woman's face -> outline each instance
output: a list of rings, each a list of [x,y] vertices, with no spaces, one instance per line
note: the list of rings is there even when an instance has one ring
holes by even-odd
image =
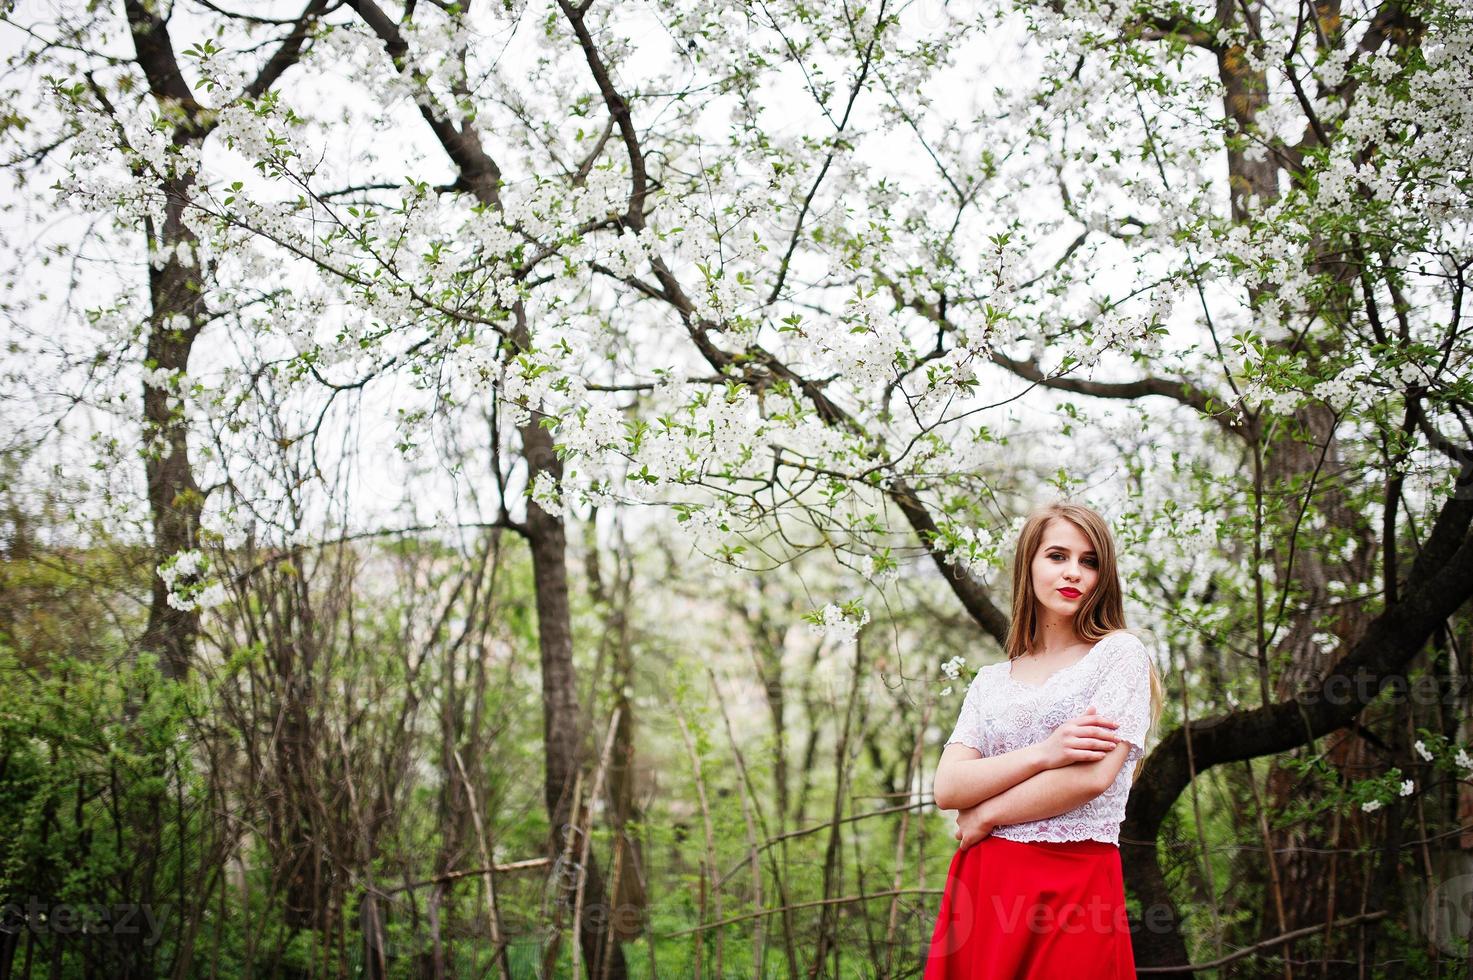
[[[1047,524],[1031,565],[1032,586],[1038,602],[1044,607],[1062,617],[1072,618],[1099,579],[1099,560],[1089,540],[1080,528],[1069,520],[1055,517]]]

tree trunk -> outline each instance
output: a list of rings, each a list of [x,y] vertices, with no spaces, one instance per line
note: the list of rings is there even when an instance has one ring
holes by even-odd
[[[154,535],[154,568],[174,554],[197,547],[199,518],[205,501],[192,472],[186,420],[172,378],[187,376],[190,353],[206,315],[196,237],[182,219],[195,183],[195,172],[185,171],[161,180],[166,212],[161,228],[148,219],[145,224],[149,264],[150,313],[147,326],[145,367],[155,372],[143,384],[143,431],[146,484]],[[138,64],[143,68],[159,110],[183,115],[173,134],[174,147],[198,149],[208,132],[197,119],[200,110],[179,70],[166,23],[136,0],[125,3]],[[141,643],[141,649],[159,654],[164,674],[177,679],[188,675],[198,626],[198,613],[169,605],[169,590],[160,577],[152,576],[149,617]]]
[[[584,760],[581,736],[587,721],[578,703],[573,656],[564,524],[561,518],[548,513],[529,497],[525,529],[532,555],[542,681],[545,758],[544,796],[550,823],[549,853],[555,857],[561,853],[565,832],[580,824],[574,811],[574,782]],[[625,980],[627,970],[621,947],[616,942],[605,951],[608,897],[596,854],[590,852],[585,874],[585,908],[599,914],[585,914],[580,921],[579,939],[590,980]],[[541,415],[534,410],[531,420],[519,428],[530,487],[540,473],[547,473],[559,485],[563,471],[549,431],[540,425]],[[518,333],[524,344],[529,343],[522,311],[518,308]]]

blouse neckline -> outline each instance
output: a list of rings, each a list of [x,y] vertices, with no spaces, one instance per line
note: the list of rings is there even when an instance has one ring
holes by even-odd
[[[1094,643],[1086,653],[1077,660],[1054,671],[1039,684],[1032,684],[1013,678],[1012,673],[1013,660],[1004,661],[1004,677],[1013,685],[1033,690],[1041,690],[1045,688],[1058,676],[1076,667],[1087,659],[1108,639],[1116,634],[1112,632]]]

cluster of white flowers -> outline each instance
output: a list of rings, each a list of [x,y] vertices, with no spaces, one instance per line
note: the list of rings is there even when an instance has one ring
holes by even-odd
[[[1461,769],[1473,769],[1473,758],[1469,754],[1465,746],[1459,745],[1453,759],[1454,765]],[[1413,743],[1414,752],[1425,762],[1434,762],[1436,757],[1423,740],[1419,739]]]
[[[1015,292],[1021,283],[1037,277],[1031,265],[1037,261],[1038,250],[1033,242],[1029,241],[1016,231],[1006,234],[999,231],[987,236],[988,247],[981,259],[981,271],[985,276],[984,282],[990,288],[989,301],[995,306],[1006,308],[1011,305]]]
[[[1105,352],[1122,347],[1129,340],[1136,349],[1142,347],[1144,339],[1148,337],[1152,321],[1149,316],[1130,315],[1118,310],[1110,310],[1095,318],[1090,336],[1063,349],[1058,355],[1060,366],[1057,371],[1062,374],[1080,367],[1089,367],[1097,364]],[[1062,366],[1066,360],[1070,360],[1070,366],[1066,371]]]
[[[1062,17],[1075,22],[1076,30],[1085,30],[1096,31],[1105,36],[1115,36],[1120,34],[1133,10],[1131,4],[1114,0],[1065,0],[1061,8]]]
[[[199,550],[185,550],[177,553],[159,567],[159,575],[171,588],[178,579],[194,576],[208,568],[208,559]]]
[[[299,213],[295,207],[283,202],[260,202],[238,195],[232,206],[235,218],[257,234],[275,242],[303,252],[320,251],[309,236],[313,215]]]
[[[737,467],[743,457],[758,447],[768,430],[755,411],[755,399],[747,387],[704,392],[699,403],[684,410],[690,420],[685,434],[700,454],[699,472],[706,473]],[[761,456],[753,454],[754,469],[748,468],[749,475],[759,475],[764,464]]]
[[[290,128],[280,113],[241,102],[223,107],[218,113],[217,132],[226,146],[252,161],[264,161],[279,157],[289,144],[274,142],[287,139]]]
[[[1406,90],[1387,83],[1404,70],[1392,56],[1368,54],[1357,65],[1343,49],[1327,55],[1318,70],[1322,77],[1341,80],[1351,71],[1363,82],[1342,121],[1327,162],[1316,175],[1319,186],[1317,204],[1323,208],[1343,207],[1355,197],[1357,184],[1366,186],[1375,201],[1396,205],[1408,219],[1425,224],[1427,217],[1467,211],[1466,199],[1457,202],[1448,190],[1466,170],[1468,150],[1465,135],[1473,124],[1473,108],[1466,97],[1468,86],[1467,52],[1473,37],[1467,24],[1447,26],[1421,48],[1426,63]],[[1407,182],[1408,173],[1416,173],[1415,184]]]
[[[1331,157],[1328,165],[1317,173],[1318,186],[1317,203],[1323,208],[1328,209],[1345,206],[1351,198],[1353,184],[1357,178],[1355,161],[1346,153],[1338,152]]]
[[[1265,374],[1252,374],[1250,382],[1242,389],[1241,404],[1257,407],[1272,414],[1289,414],[1311,398],[1321,401],[1337,412],[1344,412],[1354,404],[1357,399],[1364,396],[1368,382],[1384,375],[1365,365],[1354,365],[1341,371],[1334,377],[1313,383],[1306,392],[1293,387],[1278,387]],[[1246,372],[1252,363],[1251,353],[1246,356],[1240,354],[1237,363]]]
[[[913,402],[913,407],[918,416],[928,418],[951,399],[964,392],[964,386],[977,382],[978,356],[966,347],[957,347],[948,351],[938,359],[926,364],[925,389]]]
[[[877,571],[878,564],[873,555],[865,555],[860,558],[858,569],[862,577],[878,586],[882,587],[898,579],[900,573],[898,565],[892,562],[888,568]]]
[[[785,342],[783,354],[789,363],[798,364],[818,375],[838,372],[847,385],[858,391],[871,391],[895,377],[897,356],[914,356],[896,315],[879,293],[872,292],[850,298],[841,316],[834,318],[805,320],[796,328],[784,333]]]
[[[869,610],[863,610],[857,618],[846,612],[843,607],[831,603],[824,606],[818,616],[820,622],[808,624],[810,632],[823,635],[832,641],[845,642],[854,640],[857,636],[859,629],[870,621]]]
[[[510,364],[502,363],[498,365],[499,374],[496,387],[504,407],[508,414],[508,423],[514,427],[521,427],[531,421],[533,408],[541,411],[552,406],[556,401],[554,386],[559,375],[555,362],[549,363],[535,354],[522,354]]]
[[[187,374],[181,370],[176,371],[162,368],[143,369],[142,378],[144,386],[164,391],[179,392],[187,379]],[[184,319],[181,315],[178,319]]]
[[[1347,67],[1351,60],[1353,49],[1348,46],[1333,47],[1325,53],[1313,73],[1323,86],[1330,89],[1337,88],[1344,80]]]
[[[696,315],[702,319],[721,324],[725,324],[742,316],[744,304],[752,298],[753,286],[749,283],[744,284],[732,270],[720,268],[712,270],[706,275],[703,288],[695,292],[691,298]]]
[[[1421,737],[1412,742],[1412,750],[1422,763],[1430,763],[1445,768],[1456,768],[1458,781],[1465,781],[1470,770],[1473,770],[1473,758],[1465,746],[1460,745],[1440,734],[1432,734],[1432,746]],[[1414,779],[1403,778],[1399,768],[1393,768],[1382,776],[1366,782],[1365,786],[1371,789],[1373,797],[1361,804],[1362,810],[1369,813],[1380,809],[1390,797],[1392,792],[1401,797],[1411,796],[1417,789]],[[1451,766],[1447,766],[1447,758],[1451,754]]]
[[[462,79],[459,62],[461,53],[469,47],[473,38],[465,18],[446,14],[431,7],[416,16],[403,27],[402,34],[409,48],[403,57],[416,71],[430,78],[443,77],[445,82]]]
[[[1008,529],[996,529],[985,526],[971,526],[952,523],[944,523],[938,526],[945,533],[936,539],[933,546],[936,551],[945,555],[946,563],[960,566],[977,579],[985,578],[989,571],[1001,567],[1008,539]],[[951,538],[956,538],[956,544],[952,543]]]
[[[613,274],[625,277],[632,277],[641,273],[648,262],[646,243],[648,236],[641,236],[628,229],[624,229],[617,237],[607,236],[599,240],[601,247],[598,258]]]
[[[1397,788],[1397,794],[1402,797],[1410,796],[1415,790],[1414,780],[1407,779],[1402,781]],[[1374,812],[1384,807],[1384,801],[1380,799],[1371,799],[1360,804],[1362,811],[1368,813]]]
[[[1344,411],[1357,396],[1363,381],[1362,373],[1357,369],[1350,369],[1340,373],[1337,377],[1320,382],[1312,388],[1313,396],[1322,400],[1334,410],[1338,412]]]
[[[694,507],[690,510],[688,518],[682,523],[682,527],[689,536],[694,547],[704,555],[718,555],[722,548],[737,537],[741,528],[736,517],[722,500],[713,504]]]
[[[538,472],[529,493],[530,498],[545,512],[554,517],[561,518],[565,515],[563,504],[556,482],[550,474],[544,470]]]
[[[234,507],[220,506],[218,495],[212,496],[201,516],[201,530],[209,538],[219,542],[226,549],[240,548],[246,542],[246,529],[242,524]]]
[[[211,569],[209,559],[196,548],[176,553],[159,565],[157,572],[168,590],[167,601],[170,606],[181,611],[200,611],[220,605],[226,601],[227,595],[221,582],[204,579]]]
[[[846,452],[847,444],[844,434],[810,415],[791,423],[783,430],[782,444],[794,454],[807,459],[830,459],[841,456]],[[770,405],[777,400],[769,399]]]
[[[556,436],[559,447],[574,454],[591,457],[599,455],[604,449],[624,446],[628,440],[629,432],[621,412],[608,402],[600,400],[562,416],[556,430]]]

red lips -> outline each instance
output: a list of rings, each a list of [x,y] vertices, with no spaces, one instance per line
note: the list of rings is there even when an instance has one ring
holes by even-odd
[[[1077,590],[1067,588],[1058,590],[1061,594],[1069,598],[1077,598],[1082,594]]]

